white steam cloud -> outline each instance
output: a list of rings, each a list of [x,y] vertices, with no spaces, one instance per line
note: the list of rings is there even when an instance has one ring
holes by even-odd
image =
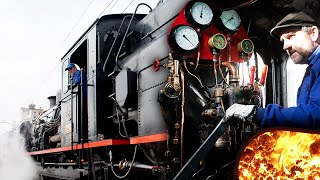
[[[24,141],[23,137],[21,137],[19,133],[8,133],[0,135],[0,180],[35,180],[37,177],[37,167],[35,163],[30,156],[28,156],[26,151],[24,147]]]

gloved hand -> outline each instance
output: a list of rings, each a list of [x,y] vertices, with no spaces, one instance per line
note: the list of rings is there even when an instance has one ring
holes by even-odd
[[[227,109],[225,116],[225,121],[229,122],[231,121],[237,120],[241,122],[250,123],[252,123],[254,117],[257,111],[257,106],[255,105],[244,105],[235,103]],[[234,122],[230,122],[232,123]]]

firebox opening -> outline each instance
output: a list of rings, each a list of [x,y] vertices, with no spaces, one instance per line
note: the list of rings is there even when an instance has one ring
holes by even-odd
[[[310,130],[270,128],[257,133],[257,134],[248,141],[238,156],[235,168],[236,179],[240,180],[269,179],[313,179],[320,179],[320,131]]]

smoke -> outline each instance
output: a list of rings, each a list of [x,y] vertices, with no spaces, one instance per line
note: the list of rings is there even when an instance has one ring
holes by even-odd
[[[32,159],[27,153],[24,147],[24,140],[18,132],[10,132],[12,133],[0,134],[0,180],[35,180],[37,176],[37,167],[35,163]]]

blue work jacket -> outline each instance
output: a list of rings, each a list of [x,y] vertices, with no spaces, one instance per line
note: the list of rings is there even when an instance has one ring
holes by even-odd
[[[78,70],[73,74],[72,79],[72,83],[78,85],[82,84],[81,83],[81,72],[82,71]],[[87,79],[86,81],[85,71],[84,73],[83,71],[82,75],[83,81],[82,79],[84,85],[85,84],[86,84]]]
[[[281,126],[302,128],[319,129],[320,127],[320,45],[316,49],[308,59],[309,64],[307,68],[305,76],[298,90],[297,97],[297,107],[290,107],[286,108],[275,104],[270,104],[265,107],[267,108],[258,108],[258,111],[256,117],[261,124],[262,127],[268,127]]]
[[[76,85],[81,85],[81,73],[82,75],[82,84],[83,82],[82,87],[84,88],[82,88],[84,96],[87,96],[87,80],[85,72],[80,73],[82,72],[79,70],[77,70],[73,75],[72,79],[72,83]]]

